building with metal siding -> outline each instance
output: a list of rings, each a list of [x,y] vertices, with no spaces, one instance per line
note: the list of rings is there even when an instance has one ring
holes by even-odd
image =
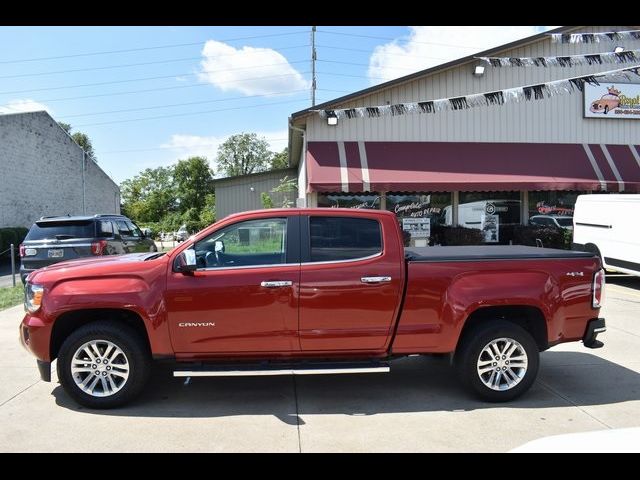
[[[426,114],[385,115],[378,117],[341,118],[332,126],[315,111],[398,104],[455,97],[541,83],[627,67],[635,65],[610,63],[564,67],[486,67],[483,76],[473,75],[474,66],[485,64],[475,57],[551,57],[612,52],[618,45],[626,50],[640,49],[640,40],[588,43],[554,43],[548,33],[588,33],[633,30],[639,26],[564,27],[441,65],[360,91],[293,114],[290,119],[289,146],[291,164],[298,166],[299,204],[314,206],[350,206],[364,208],[399,209],[399,221],[406,217],[429,219],[430,227],[437,223],[479,228],[496,214],[498,222],[526,224],[533,214],[570,215],[577,194],[595,191],[640,192],[640,119],[584,118],[584,95],[580,92],[532,101]],[[499,211],[489,214],[484,209],[488,204]],[[407,227],[420,221],[407,221]]]
[[[297,169],[283,169],[218,179],[214,181],[216,197],[216,219],[221,219],[231,214],[249,210],[263,209],[262,193],[268,193],[272,199],[274,207],[282,206],[285,201],[295,206],[297,193],[293,192],[288,193],[272,192],[284,178],[295,179],[297,175]]]

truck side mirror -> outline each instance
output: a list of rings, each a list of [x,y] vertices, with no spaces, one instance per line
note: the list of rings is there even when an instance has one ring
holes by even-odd
[[[180,253],[176,260],[176,270],[186,275],[192,274],[197,268],[197,264],[195,250],[192,248],[190,248],[185,250]]]

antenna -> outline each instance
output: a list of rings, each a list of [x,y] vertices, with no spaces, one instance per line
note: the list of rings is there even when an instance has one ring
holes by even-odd
[[[311,33],[311,62],[312,72],[311,95],[311,105],[315,106],[316,102],[315,98],[316,88],[316,71],[315,69],[317,56],[316,53],[315,40],[316,26],[312,26]]]

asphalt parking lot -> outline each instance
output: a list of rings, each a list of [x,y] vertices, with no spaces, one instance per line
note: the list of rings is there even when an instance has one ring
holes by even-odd
[[[640,278],[609,276],[603,314],[607,319],[608,331],[600,337],[605,343],[604,349],[588,350],[579,343],[557,346],[543,354],[538,381],[524,397],[510,404],[494,405],[473,400],[460,388],[445,360],[415,357],[395,361],[389,374],[287,377],[194,378],[186,385],[184,379],[174,379],[167,368],[158,368],[143,396],[130,407],[111,411],[92,411],[75,405],[57,383],[40,382],[34,359],[18,344],[17,328],[23,314],[22,306],[0,311],[0,451],[147,452],[180,451],[209,452],[257,451],[262,452],[412,452],[469,451],[478,452],[507,451],[541,437],[560,434],[640,426]]]

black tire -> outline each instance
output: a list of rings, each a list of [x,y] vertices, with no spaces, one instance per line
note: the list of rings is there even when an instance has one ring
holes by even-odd
[[[459,377],[464,386],[475,395],[486,401],[493,402],[504,402],[512,400],[526,392],[534,382],[538,372],[539,364],[539,349],[534,339],[526,330],[515,324],[502,320],[487,320],[487,322],[476,327],[465,333],[455,357],[455,366]],[[493,341],[502,338],[514,340],[520,344],[527,356],[527,366],[519,382],[510,388],[503,390],[495,390],[484,384],[478,371],[478,362],[485,347]],[[485,375],[485,380],[493,373],[488,371]],[[513,371],[521,371],[519,368]]]
[[[142,336],[127,324],[101,320],[84,325],[72,333],[63,343],[60,349],[57,361],[57,369],[58,377],[65,391],[79,404],[96,409],[107,409],[121,406],[131,401],[141,393],[148,379],[151,367],[151,356],[147,345]],[[97,397],[83,391],[75,382],[71,370],[73,357],[77,350],[86,343],[94,340],[99,340],[111,342],[123,351],[129,365],[129,376],[118,391],[108,396]]]

